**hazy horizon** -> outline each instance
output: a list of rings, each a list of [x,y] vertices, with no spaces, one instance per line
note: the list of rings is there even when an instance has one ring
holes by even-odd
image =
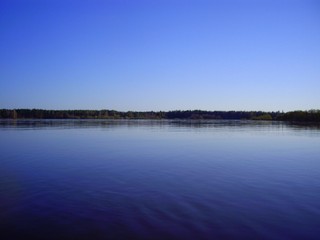
[[[0,58],[0,108],[13,109],[25,108],[65,110],[80,109],[113,109],[117,111],[160,111],[183,110],[232,111],[285,111],[319,109],[320,99],[320,2],[313,0],[290,1],[286,0],[254,1],[246,0],[208,1],[204,0],[192,1],[173,0],[153,1],[142,0],[130,1],[123,0],[91,1],[53,0],[45,1],[3,0],[0,4],[1,53]]]

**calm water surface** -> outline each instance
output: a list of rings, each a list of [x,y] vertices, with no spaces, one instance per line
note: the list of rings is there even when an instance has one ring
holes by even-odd
[[[82,120],[75,121],[55,120],[26,120],[10,121],[0,120],[0,239],[215,239],[320,239],[320,129],[274,122],[230,121],[120,121]]]

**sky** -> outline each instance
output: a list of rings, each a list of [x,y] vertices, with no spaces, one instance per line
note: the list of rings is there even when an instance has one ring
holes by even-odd
[[[112,109],[122,111],[142,111],[195,110],[244,110],[281,111],[320,109],[320,1],[302,0],[149,0],[0,0],[0,108],[77,109]]]

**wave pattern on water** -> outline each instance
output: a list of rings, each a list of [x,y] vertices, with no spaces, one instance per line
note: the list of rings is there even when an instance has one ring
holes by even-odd
[[[317,239],[320,234],[320,129],[311,127],[290,125],[283,122],[233,121],[119,120],[28,120],[6,121],[0,120],[0,239],[56,239],[60,238],[75,239],[283,239]]]

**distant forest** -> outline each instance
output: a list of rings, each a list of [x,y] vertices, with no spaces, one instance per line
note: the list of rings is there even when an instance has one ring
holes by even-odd
[[[123,112],[112,110],[53,110],[31,109],[0,109],[0,118],[5,119],[206,119],[249,120],[274,120],[283,121],[306,122],[320,122],[320,110],[299,111],[283,112],[244,111],[204,111],[200,110],[176,111],[170,111],[166,112],[162,111],[157,112],[151,111],[141,112],[133,111]]]

